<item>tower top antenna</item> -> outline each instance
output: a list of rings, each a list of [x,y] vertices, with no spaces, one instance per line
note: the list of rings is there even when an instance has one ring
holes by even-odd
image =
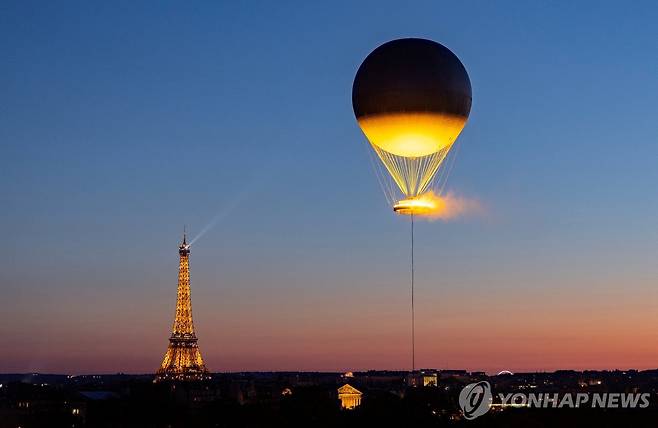
[[[179,253],[181,256],[185,256],[189,254],[190,250],[190,244],[187,243],[186,236],[186,227],[184,226],[183,240],[179,247]]]

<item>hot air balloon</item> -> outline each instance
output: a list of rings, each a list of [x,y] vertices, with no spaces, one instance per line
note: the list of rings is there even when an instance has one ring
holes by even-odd
[[[396,213],[411,215],[411,369],[415,371],[414,255],[414,215],[436,213],[438,206],[436,199],[429,196],[437,174],[466,123],[470,112],[472,97],[470,80],[462,63],[448,48],[434,41],[415,38],[407,38],[388,42],[378,47],[366,57],[356,73],[352,91],[352,104],[357,121],[375,153],[390,176],[394,186],[389,184],[387,196]]]
[[[422,214],[432,210],[432,202],[422,197],[431,187],[448,154],[465,125],[469,115],[472,100],[470,79],[462,63],[448,48],[434,41],[415,38],[408,38],[390,41],[378,47],[366,57],[357,72],[353,83],[352,98],[353,109],[358,123],[374,151],[401,193],[401,199],[392,194],[395,211],[401,214]]]

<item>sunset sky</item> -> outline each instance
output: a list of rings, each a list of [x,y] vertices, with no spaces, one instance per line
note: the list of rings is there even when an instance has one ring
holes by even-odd
[[[216,225],[192,246],[190,260],[194,317],[201,350],[210,371],[409,369],[409,218],[397,216],[390,209],[371,168],[366,140],[355,122],[351,104],[352,80],[363,58],[382,42],[401,37],[427,37],[448,46],[464,62],[473,86],[473,107],[447,188],[457,196],[477,200],[483,212],[446,222],[421,222],[416,225],[416,362],[421,367],[498,371],[658,367],[658,6],[653,2],[561,2],[249,2],[152,2],[10,2],[0,5],[0,282],[0,372],[111,373],[152,373],[158,368],[167,345],[174,314],[179,243],[184,223],[193,237],[218,215]]]

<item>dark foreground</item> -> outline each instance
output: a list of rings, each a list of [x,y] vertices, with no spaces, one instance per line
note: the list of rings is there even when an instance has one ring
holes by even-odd
[[[602,427],[655,427],[658,423],[658,371],[562,372],[492,376],[462,371],[444,371],[437,374],[437,386],[409,386],[413,381],[403,372],[363,372],[348,376],[332,373],[253,373],[215,374],[212,380],[200,383],[154,384],[152,376],[115,375],[89,376],[37,375],[32,374],[0,375],[0,427],[274,427],[368,427],[372,426],[467,427],[563,427],[579,426]],[[648,408],[620,409],[565,408],[559,409],[495,408],[475,420],[465,420],[458,401],[459,393],[466,384],[481,380],[490,382],[494,391],[589,392],[634,392],[651,393],[650,404]],[[361,405],[351,410],[342,409],[336,389],[347,383],[363,392]],[[416,379],[422,384],[422,376]]]

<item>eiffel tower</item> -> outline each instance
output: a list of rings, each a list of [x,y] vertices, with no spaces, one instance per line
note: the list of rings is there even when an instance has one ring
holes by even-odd
[[[184,234],[183,241],[179,248],[180,259],[179,266],[176,313],[168,348],[165,354],[161,365],[156,374],[155,381],[174,380],[183,380],[183,381],[208,379],[210,377],[197,344],[197,338],[195,334],[193,321],[190,289],[189,262],[190,245],[186,241],[186,235]]]

